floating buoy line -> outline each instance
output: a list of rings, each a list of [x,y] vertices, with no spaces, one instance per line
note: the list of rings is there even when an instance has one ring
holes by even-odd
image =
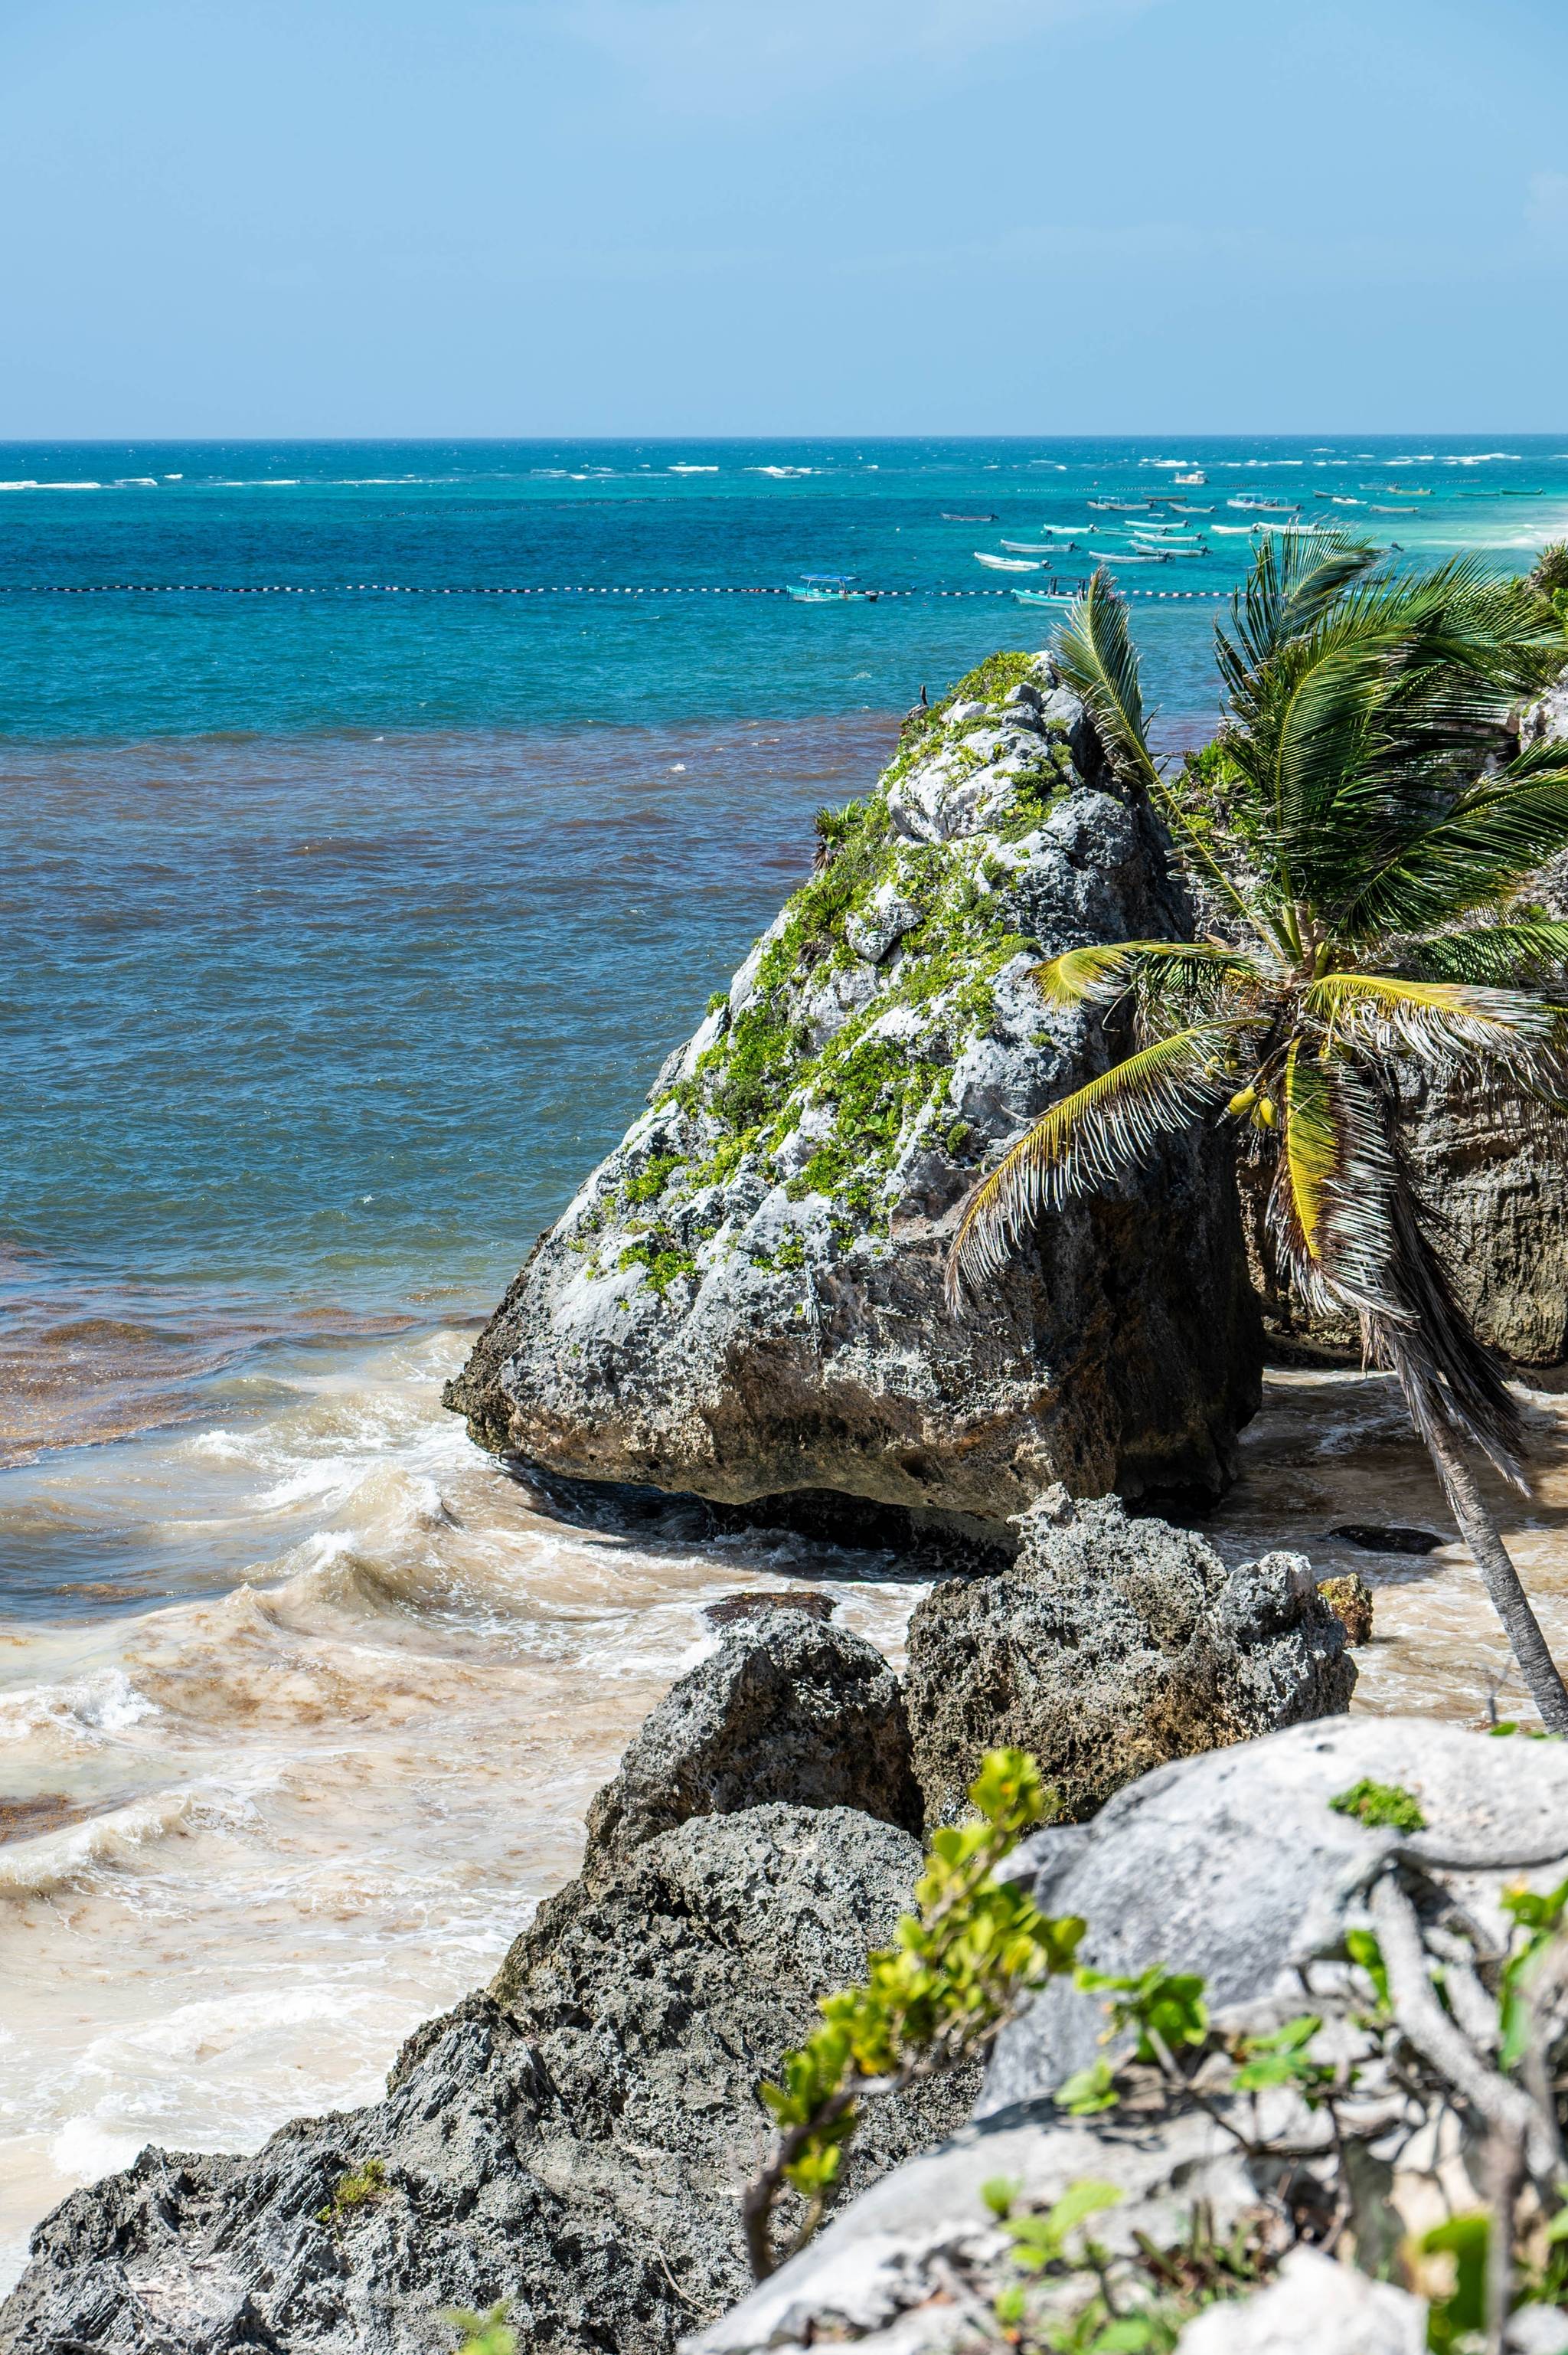
[[[46,584],[0,582],[0,595],[55,596],[136,595],[207,595],[249,597],[272,595],[308,597],[346,595],[444,597],[563,597],[648,598],[705,595],[788,599],[786,588],[714,585],[620,587],[590,585],[537,586],[450,586],[376,583],[302,584],[143,583]],[[1012,588],[965,587],[953,589],[888,589],[871,591],[856,602],[906,600],[916,598],[1008,598]],[[1120,590],[1121,596],[1186,602],[1218,599],[1227,591],[1159,590],[1134,587]]]

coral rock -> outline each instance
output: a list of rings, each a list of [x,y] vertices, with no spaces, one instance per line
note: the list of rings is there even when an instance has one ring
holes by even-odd
[[[1033,1752],[1071,1820],[1086,1818],[1114,1792],[1160,1764],[1346,1709],[1355,1679],[1342,1625],[1317,1593],[1305,1556],[1275,1552],[1229,1572],[1203,1540],[1154,1518],[1130,1518],[1114,1497],[1075,1508],[1057,1491],[1018,1522],[1024,1540],[1015,1565],[997,1574],[951,1580],[934,1588],[917,1605],[909,1627],[907,1697],[916,1766],[930,1823],[954,1819],[986,1751],[1003,1742]]]

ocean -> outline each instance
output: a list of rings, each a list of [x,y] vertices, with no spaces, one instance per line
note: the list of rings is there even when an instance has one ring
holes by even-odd
[[[27,2228],[73,2184],[128,2160],[144,2142],[244,2148],[298,2110],[368,2097],[415,2021],[486,1976],[533,1905],[572,1870],[584,1804],[651,1701],[712,1640],[702,1605],[739,1586],[810,1576],[895,1657],[914,1590],[895,1558],[841,1553],[783,1536],[569,1529],[541,1518],[438,1402],[481,1317],[810,861],[812,812],[871,783],[907,707],[1001,645],[1043,645],[1053,619],[1011,591],[1136,552],[1130,520],[1087,500],[1185,496],[1207,552],[1157,567],[1122,562],[1161,745],[1201,741],[1215,713],[1210,634],[1263,514],[1341,520],[1416,559],[1469,550],[1507,570],[1568,528],[1568,453],[1543,442],[1005,442],[0,445],[0,1044],[9,1112],[0,1157],[0,2282],[20,2267]],[[1227,1543],[1267,1535],[1260,1473],[1301,1512],[1421,1513],[1424,1476],[1380,1387],[1340,1385],[1304,1438],[1301,1377],[1249,1440],[1257,1472],[1226,1509]],[[1366,1677],[1374,1705],[1463,1706],[1505,1671],[1453,1562],[1436,1618],[1424,1566],[1392,1597],[1392,1648]],[[852,575],[876,601],[802,606],[776,592],[812,571]],[[1062,551],[1016,577],[976,560],[1055,524]]]

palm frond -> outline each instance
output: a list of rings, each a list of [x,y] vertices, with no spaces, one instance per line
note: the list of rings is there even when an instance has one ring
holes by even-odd
[[[1272,834],[1276,886],[1333,918],[1343,900],[1354,899],[1369,867],[1380,867],[1453,805],[1458,776],[1504,748],[1514,677],[1538,658],[1520,653],[1518,600],[1502,593],[1478,559],[1465,559],[1422,575],[1360,580],[1326,604],[1311,626],[1284,639],[1265,661],[1230,674],[1231,720],[1225,742]]]
[[[1299,1039],[1290,1042],[1281,1080],[1284,1135],[1266,1211],[1281,1257],[1309,1311],[1320,1314],[1349,1308],[1360,1317],[1374,1313],[1397,1323],[1404,1304],[1389,1280],[1396,1237],[1393,1199],[1399,1177],[1380,1103],[1349,1057]]]
[[[1568,766],[1558,745],[1552,768],[1534,759],[1520,780],[1519,767],[1467,793],[1444,813],[1390,845],[1382,858],[1370,860],[1345,894],[1338,912],[1340,926],[1353,937],[1385,932],[1423,933],[1452,921],[1472,909],[1493,905],[1548,858],[1568,846]]]
[[[1140,941],[1079,947],[1032,969],[1031,976],[1050,1003],[1064,1006],[1084,1003],[1108,1003],[1124,993],[1140,965],[1157,965],[1168,973],[1178,989],[1199,982],[1231,977],[1261,980],[1255,962],[1245,953],[1216,943]]]
[[[1562,1010],[1528,993],[1449,981],[1410,980],[1377,974],[1347,971],[1327,975],[1308,986],[1303,1000],[1304,1011],[1334,1031],[1383,1055],[1410,1052],[1436,1063],[1485,1053],[1506,1060],[1525,1060],[1552,1040],[1562,1023]]]
[[[1345,1140],[1335,1116],[1330,1070],[1322,1056],[1303,1052],[1303,1040],[1293,1039],[1287,1050],[1281,1085],[1283,1124],[1281,1157],[1292,1222],[1305,1256],[1315,1264],[1319,1259],[1322,1231],[1334,1181],[1342,1176]]]
[[[1053,1105],[970,1195],[949,1254],[948,1283],[950,1300],[1001,1273],[1043,1213],[1124,1174],[1147,1158],[1164,1138],[1190,1128],[1202,1113],[1230,1094],[1235,1080],[1223,1063],[1246,1025],[1230,1021],[1200,1024],[1144,1048]]]
[[[1304,1303],[1312,1314],[1348,1308],[1358,1315],[1369,1359],[1395,1373],[1418,1433],[1425,1439],[1438,1418],[1482,1449],[1505,1476],[1520,1484],[1520,1419],[1495,1356],[1480,1342],[1454,1294],[1441,1253],[1426,1229],[1441,1222],[1419,1208],[1390,1110],[1349,1055],[1309,1051],[1297,1040],[1287,1055],[1284,1082],[1285,1135],[1267,1212],[1277,1249]]]
[[[1394,1372],[1418,1433],[1430,1447],[1433,1426],[1439,1419],[1485,1454],[1502,1476],[1525,1494],[1530,1487],[1521,1468],[1523,1427],[1519,1407],[1507,1388],[1500,1360],[1479,1339],[1456,1297],[1442,1255],[1424,1229],[1412,1187],[1403,1168],[1391,1198],[1395,1229],[1389,1273],[1403,1312],[1393,1319],[1374,1311],[1362,1318],[1364,1344],[1371,1358]]]
[[[1381,561],[1381,551],[1344,532],[1330,535],[1269,534],[1256,551],[1247,581],[1232,595],[1232,634],[1215,625],[1216,655],[1228,691],[1241,689],[1248,674],[1274,656],[1287,640],[1314,627],[1345,589]]]
[[[1065,678],[1084,701],[1109,752],[1130,767],[1144,783],[1159,785],[1158,773],[1148,745],[1138,655],[1129,634],[1126,603],[1117,593],[1107,571],[1101,567],[1071,611],[1058,643],[1057,658]]]
[[[1568,973],[1568,921],[1543,919],[1481,925],[1467,931],[1439,935],[1412,944],[1399,959],[1416,977],[1506,986],[1563,979]]]

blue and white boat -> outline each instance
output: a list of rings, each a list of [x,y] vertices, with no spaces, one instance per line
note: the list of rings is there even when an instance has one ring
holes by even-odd
[[[816,603],[823,602],[875,602],[877,591],[858,589],[853,585],[855,576],[831,574],[805,574],[799,585],[789,584],[786,593],[796,602]]]

